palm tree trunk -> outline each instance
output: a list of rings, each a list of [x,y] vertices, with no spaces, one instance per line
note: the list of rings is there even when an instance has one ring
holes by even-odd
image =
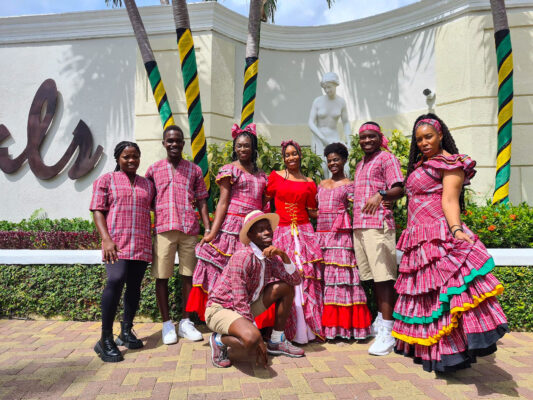
[[[211,185],[207,157],[207,151],[206,140],[204,130],[204,122],[200,97],[200,91],[196,59],[193,39],[190,28],[190,24],[186,0],[172,0],[174,18],[177,36],[178,48],[187,106],[192,153],[194,161],[202,170],[204,181],[209,191]],[[208,201],[209,210],[213,210],[211,196]]]
[[[493,197],[493,204],[504,203],[509,203],[509,182],[511,170],[512,117],[513,113],[513,64],[511,40],[505,5],[504,0],[490,0],[494,26],[498,72],[498,146],[495,185],[495,189]]]
[[[154,55],[147,36],[145,28],[134,0],[124,0],[126,8],[138,45],[141,55],[151,86],[154,97],[160,116],[162,124],[164,129],[169,126],[175,124],[167,97]]]
[[[248,28],[248,34],[246,48],[246,52],[243,97],[243,104],[241,114],[241,129],[252,123],[255,110],[255,103],[257,84],[259,44],[260,40],[261,15],[263,8],[263,0],[250,0],[250,4]]]

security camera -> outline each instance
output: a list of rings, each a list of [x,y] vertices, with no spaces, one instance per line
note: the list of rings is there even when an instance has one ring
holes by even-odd
[[[427,99],[428,100],[432,101],[435,97],[435,94],[431,89],[427,88],[423,90],[423,94]]]

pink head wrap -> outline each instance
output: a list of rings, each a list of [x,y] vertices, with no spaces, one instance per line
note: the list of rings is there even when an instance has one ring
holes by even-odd
[[[358,133],[360,134],[362,132],[367,130],[374,131],[380,134],[382,139],[381,142],[380,146],[388,151],[391,151],[388,147],[388,145],[389,141],[381,131],[379,126],[372,124],[366,123],[361,126]]]
[[[232,128],[232,138],[234,139],[240,135],[241,134],[247,132],[255,136],[257,136],[256,131],[256,124],[252,123],[248,125],[243,129],[240,128],[239,125],[235,123]]]
[[[301,156],[301,149],[299,144],[293,140],[291,139],[292,140],[282,141],[281,144],[282,154],[284,154],[286,148],[290,145],[294,146],[297,150],[300,156]]]
[[[427,118],[428,119],[423,119],[417,122],[415,126],[415,131],[420,125],[424,124],[428,124],[435,128],[436,131],[440,133],[442,133],[442,127],[439,121],[435,119]]]

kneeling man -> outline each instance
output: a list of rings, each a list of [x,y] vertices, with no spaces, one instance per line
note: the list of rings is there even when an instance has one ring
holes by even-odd
[[[272,246],[273,232],[279,223],[279,215],[271,213],[266,214],[258,210],[249,213],[245,218],[239,237],[245,247],[234,253],[209,295],[205,313],[206,324],[214,332],[210,339],[211,352],[213,365],[222,368],[232,366],[227,354],[228,347],[244,349],[249,352],[255,350],[257,362],[267,365],[267,353],[275,355],[283,354],[292,357],[303,357],[305,352],[285,339],[284,328],[292,307],[294,295],[294,286],[301,282],[301,276],[285,252]],[[265,347],[260,331],[254,324],[254,317],[264,312],[275,302],[275,322],[271,338]]]

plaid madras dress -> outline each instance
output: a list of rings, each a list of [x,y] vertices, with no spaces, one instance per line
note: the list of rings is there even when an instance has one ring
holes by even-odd
[[[348,206],[353,196],[353,183],[329,189],[319,186],[318,191],[318,206],[319,212],[316,231],[323,255],[324,273],[324,309],[322,315],[322,323],[325,335],[329,340],[336,337],[364,339],[370,335],[371,315],[367,305],[366,295],[360,283],[353,246],[351,217],[348,212]]]
[[[466,186],[475,173],[475,162],[465,155],[443,156],[439,155],[419,164],[406,181],[406,189],[409,200],[408,211],[408,224],[396,246],[404,252],[399,269],[400,275],[395,285],[399,297],[395,307],[393,336],[397,338],[396,352],[412,357],[428,371],[451,371],[469,366],[476,361],[476,356],[488,355],[496,350],[496,341],[508,331],[506,318],[495,296],[503,292],[502,284],[489,272],[494,266],[494,262],[479,238],[463,224],[462,228],[474,240],[474,244],[454,239],[448,226],[442,207],[442,174],[444,170],[464,169]]]
[[[324,336],[321,317],[323,308],[323,277],[322,252],[318,243],[317,237],[309,220],[307,209],[317,209],[317,202],[316,197],[317,191],[315,182],[307,182],[291,181],[283,178],[274,170],[269,176],[266,192],[267,196],[274,198],[276,211],[280,218],[280,222],[274,234],[273,245],[285,251],[297,268],[303,272],[304,279],[301,285],[296,286],[296,293],[293,307],[285,332],[287,339],[303,344],[316,337],[320,340],[324,340]]]
[[[263,197],[267,182],[266,174],[261,171],[254,175],[242,170],[233,164],[228,164],[221,167],[216,179],[217,183],[224,179],[229,179],[231,186],[229,205],[226,215],[219,231],[212,241],[196,247],[196,255],[198,260],[193,277],[193,287],[186,308],[187,312],[197,312],[200,318],[204,320],[207,295],[211,290],[219,276],[228,263],[233,254],[244,246],[239,240],[238,236],[243,224],[244,218],[251,211],[262,209]]]
[[[152,261],[152,249],[150,212],[155,192],[152,183],[143,177],[136,176],[133,185],[126,174],[121,171],[107,173],[97,179],[93,184],[93,193],[90,207],[90,211],[102,211],[105,215],[108,232],[117,246],[119,259],[129,260]]]

